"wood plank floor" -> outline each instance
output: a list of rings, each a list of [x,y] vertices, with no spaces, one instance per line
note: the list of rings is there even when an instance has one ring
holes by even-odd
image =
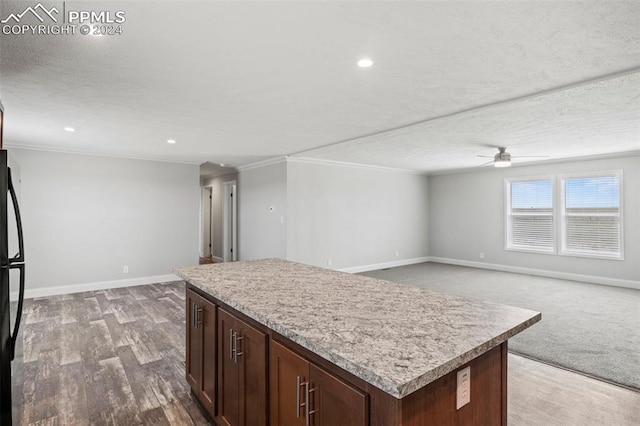
[[[185,339],[184,282],[174,282],[25,300],[22,346],[18,350],[22,354],[13,365],[17,379],[23,383],[22,393],[13,397],[21,425],[207,425],[206,421],[190,397],[184,374]],[[640,425],[640,393],[615,386],[514,355],[509,356],[509,425],[514,426],[552,425],[565,426]]]
[[[199,409],[190,398],[188,386],[184,378],[185,337],[184,282],[175,282],[25,300],[23,324],[22,371],[17,372],[24,379],[23,398],[16,398],[22,425],[174,425],[207,424]]]

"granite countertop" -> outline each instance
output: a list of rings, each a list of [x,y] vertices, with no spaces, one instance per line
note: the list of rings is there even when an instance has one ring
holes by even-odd
[[[401,398],[441,377],[541,320],[540,312],[490,303],[473,301],[460,297],[402,284],[310,266],[278,259],[194,266],[177,269],[175,273],[197,288],[395,397]]]

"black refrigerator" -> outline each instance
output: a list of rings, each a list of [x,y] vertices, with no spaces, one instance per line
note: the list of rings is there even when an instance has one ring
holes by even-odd
[[[12,362],[16,355],[17,338],[21,319],[24,294],[24,257],[22,227],[17,197],[12,180],[11,170],[8,166],[8,158],[7,151],[2,148],[2,133],[4,121],[2,102],[0,105],[0,425],[12,425],[17,413],[12,413],[13,400],[22,398],[17,395],[12,395],[12,390],[15,386],[12,379]],[[17,303],[10,300],[11,290],[10,278],[15,276],[19,273],[19,286]],[[10,240],[16,240],[17,247],[11,247]]]

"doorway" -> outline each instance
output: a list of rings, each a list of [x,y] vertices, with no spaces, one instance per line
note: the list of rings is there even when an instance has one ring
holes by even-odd
[[[202,247],[201,249],[202,257],[208,258],[212,258],[213,254],[212,245],[212,223],[213,219],[212,214],[212,194],[213,188],[209,186],[210,187],[202,187],[201,199],[202,211]]]
[[[237,183],[234,179],[234,181],[223,182],[223,262],[237,261]]]

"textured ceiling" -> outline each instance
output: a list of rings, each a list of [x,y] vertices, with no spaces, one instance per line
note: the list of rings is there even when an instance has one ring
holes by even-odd
[[[366,137],[302,153],[301,156],[431,172],[441,172],[483,165],[489,160],[476,155],[494,156],[498,146],[505,146],[512,155],[514,163],[549,160],[526,158],[519,160],[517,156],[548,156],[554,160],[579,156],[596,156],[640,150],[640,71],[574,87],[463,112]]]
[[[67,8],[125,10],[127,19],[120,37],[0,35],[0,97],[6,108],[5,140],[10,146],[200,163],[225,163],[235,167],[276,156],[294,155],[431,172],[474,167],[482,163],[477,154],[493,155],[493,146],[506,145],[512,155],[547,155],[555,159],[640,150],[640,2],[525,2],[214,2],[164,1],[128,2],[67,2]],[[0,19],[36,2],[1,1]],[[374,58],[374,67],[359,70],[355,61],[364,55]],[[76,133],[63,132],[63,126],[75,126]],[[168,137],[178,140],[177,145],[166,144]],[[41,2],[48,7],[62,2]]]

